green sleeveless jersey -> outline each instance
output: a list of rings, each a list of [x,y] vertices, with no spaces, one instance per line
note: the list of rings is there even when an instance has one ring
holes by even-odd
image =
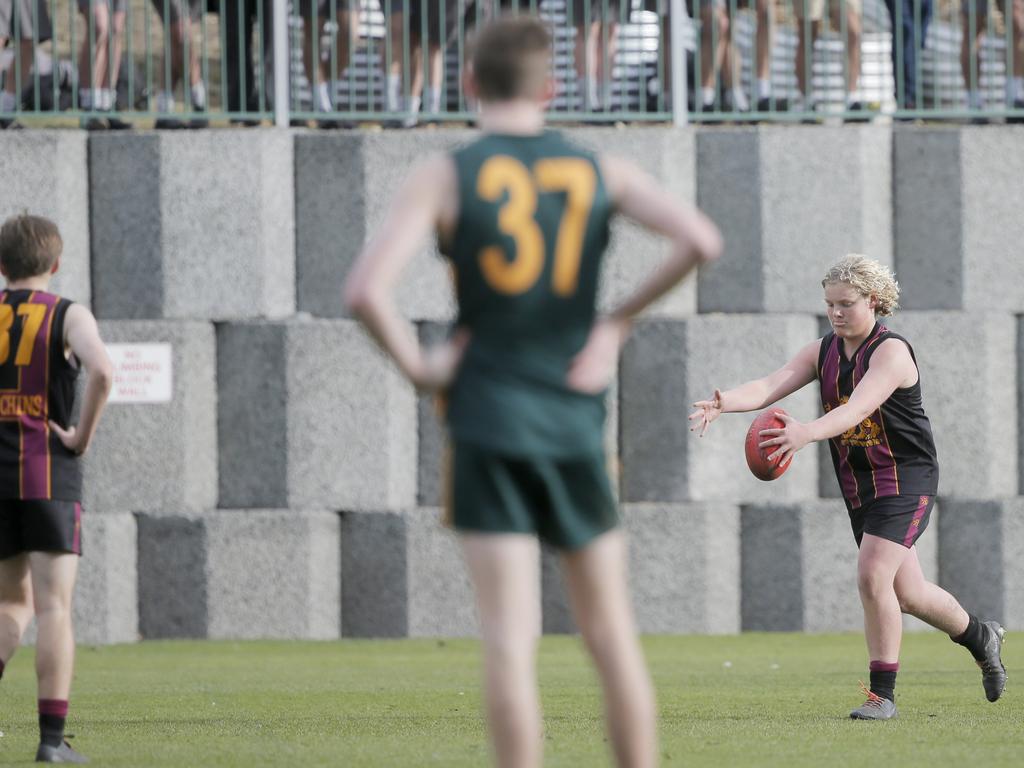
[[[602,451],[605,414],[604,395],[585,395],[569,389],[566,380],[572,358],[581,350],[594,323],[601,261],[608,242],[611,204],[595,155],[573,145],[557,132],[528,136],[489,134],[454,154],[459,184],[459,215],[452,241],[442,245],[454,268],[458,306],[458,325],[468,329],[472,337],[448,396],[448,424],[454,440],[481,445],[510,456],[570,457]]]

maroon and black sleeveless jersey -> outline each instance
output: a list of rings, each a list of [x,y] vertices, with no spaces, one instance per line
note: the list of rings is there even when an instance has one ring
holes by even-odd
[[[64,321],[71,302],[53,294],[28,290],[0,291],[0,499],[49,499],[81,501],[81,470],[78,457],[66,448],[49,426],[50,419],[66,429],[69,424],[74,404],[77,369],[64,355]]]
[[[873,499],[906,494],[917,495],[936,495],[938,479],[938,464],[929,420],[923,408],[920,378],[912,387],[896,390],[878,409],[862,422],[841,435],[830,439],[830,452],[843,495],[851,508],[857,508]],[[906,344],[916,365],[913,349],[907,340],[877,322],[872,331],[849,361],[846,357],[841,338],[830,332],[821,341],[817,368],[822,405],[826,413],[848,401],[854,389],[868,371],[873,353],[885,340],[895,338]]]

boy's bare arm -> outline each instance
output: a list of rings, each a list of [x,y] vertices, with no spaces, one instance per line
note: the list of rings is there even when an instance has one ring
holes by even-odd
[[[67,448],[81,455],[86,451],[93,437],[112,385],[113,373],[112,365],[99,333],[97,323],[91,312],[84,305],[74,304],[68,309],[65,319],[65,343],[85,369],[87,380],[78,424],[65,429],[51,421],[50,426]]]

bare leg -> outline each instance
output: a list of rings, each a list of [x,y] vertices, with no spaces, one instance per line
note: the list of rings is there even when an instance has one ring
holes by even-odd
[[[894,585],[901,610],[954,637],[961,635],[967,629],[969,617],[955,597],[937,585],[927,581],[921,569],[916,547],[913,547],[896,574]]]
[[[109,51],[110,18],[107,6],[101,3],[93,6],[91,21],[89,16],[85,16],[85,33],[79,55],[80,89],[100,89],[105,86]],[[91,108],[97,108],[98,104],[91,104]]]
[[[975,16],[976,22],[973,37],[971,33],[969,15],[964,14],[962,19],[963,27],[963,33],[961,49],[961,66],[965,87],[970,92],[980,90],[981,57],[980,51],[982,39],[986,25],[986,17],[981,15]],[[976,65],[972,74],[972,60]]]
[[[724,8],[705,6],[702,10],[703,29],[701,51],[701,65],[702,69],[701,86],[705,89],[714,89],[716,74],[721,71],[728,47],[727,43],[730,33],[729,19]],[[717,23],[717,36],[713,35],[713,28]]]
[[[539,548],[534,536],[510,534],[462,534],[461,541],[476,593],[484,653],[486,710],[497,762],[499,768],[533,768],[540,766],[542,755],[540,707],[535,670],[536,648],[540,633]]]
[[[626,541],[621,529],[601,535],[583,549],[562,555],[567,586],[575,617],[587,647],[594,660],[603,684],[608,729],[618,765],[625,768],[646,768],[657,763],[656,715],[653,689],[637,636],[626,576]]]
[[[797,29],[798,33],[798,41],[795,64],[798,88],[808,104],[813,100],[809,89],[810,85],[808,81],[809,69],[808,54],[813,60],[813,52],[814,44],[820,32],[821,26],[821,21],[813,21],[807,22],[798,19]],[[810,41],[806,40],[808,32],[810,33]]]
[[[861,20],[858,14],[852,9],[847,9],[847,36],[846,40],[847,66],[847,87],[848,93],[855,93],[859,85],[861,62]]]
[[[894,585],[897,573],[908,558],[908,550],[900,544],[865,533],[861,545],[858,560],[858,585],[864,612],[865,634],[871,661],[898,662],[902,632],[902,619],[900,605]]]
[[[7,664],[20,645],[21,639],[33,615],[31,582],[29,574],[29,558],[27,554],[21,554],[0,561],[0,662]]]
[[[756,77],[761,80],[770,80],[770,73],[772,39],[774,27],[774,6],[771,0],[757,0],[756,7],[757,14],[756,53]]]
[[[39,699],[67,700],[70,692],[74,657],[74,641],[71,614],[71,603],[79,559],[77,555],[34,552],[29,557],[35,613],[38,627],[38,636],[36,648],[36,667],[39,684]]]

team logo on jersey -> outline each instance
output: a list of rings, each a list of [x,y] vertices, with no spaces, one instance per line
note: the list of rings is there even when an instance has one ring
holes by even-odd
[[[842,434],[839,439],[841,445],[865,448],[881,445],[881,426],[869,417]],[[841,396],[839,400],[840,405],[846,404],[850,398],[846,396]],[[826,403],[825,408],[826,413],[831,410],[831,406]]]
[[[7,418],[25,416],[36,418],[41,418],[43,414],[43,397],[38,395],[4,394],[0,396],[0,418]]]

